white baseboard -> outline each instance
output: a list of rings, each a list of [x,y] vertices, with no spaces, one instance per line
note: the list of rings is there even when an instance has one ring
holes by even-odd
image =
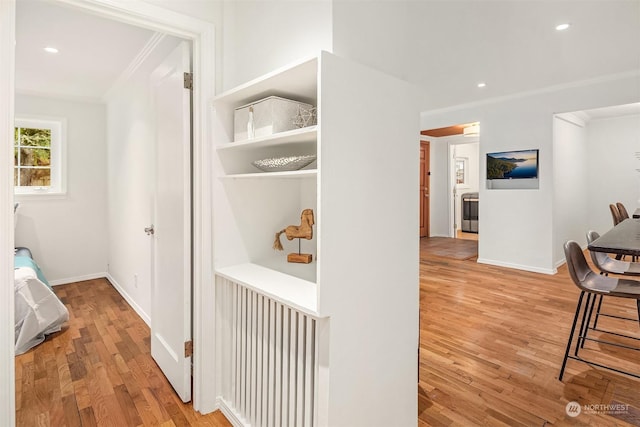
[[[129,295],[117,282],[108,272],[104,277],[105,277],[127,302],[142,319],[149,327],[151,327],[150,322],[150,317]]]
[[[218,396],[217,403],[218,408],[231,424],[235,427],[247,427],[250,425],[242,422],[235,412],[229,407],[226,401],[222,398]]]
[[[527,271],[549,275],[553,275],[557,273],[557,268],[550,269],[535,267],[524,265],[516,264],[482,258],[478,258],[477,262],[479,263],[509,268]]]
[[[60,279],[52,280],[48,280],[48,282],[51,286],[55,286],[84,281],[88,280],[92,280],[102,278],[107,278],[107,272],[100,272],[102,273],[97,273],[86,275],[74,277]]]
[[[440,234],[432,234],[428,237],[441,237],[448,238],[452,238],[454,237],[450,235]]]
[[[96,273],[88,275],[74,277],[54,280],[48,281],[51,286],[57,286],[72,283],[102,278],[106,278],[134,310],[143,320],[150,327],[150,317],[142,309],[117,282],[109,273],[103,272],[101,273]]]
[[[556,269],[560,267],[566,263],[566,261],[564,258],[560,260],[555,263],[555,267]]]

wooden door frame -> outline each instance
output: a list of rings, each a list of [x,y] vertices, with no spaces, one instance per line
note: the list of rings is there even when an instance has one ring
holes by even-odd
[[[420,211],[420,222],[422,223],[423,219],[423,215],[427,217],[426,222],[426,235],[424,236],[420,235],[420,237],[430,237],[430,199],[431,195],[430,188],[430,141],[426,140],[420,140],[420,147],[426,147],[426,158],[427,162],[425,170],[424,170],[426,186],[429,190],[429,200],[426,201],[425,205],[426,209]],[[422,187],[421,192],[420,198],[424,196],[422,193]]]
[[[215,90],[215,26],[211,23],[148,3],[122,0],[57,0],[60,3],[107,18],[183,38],[192,41],[194,78],[193,105],[193,283],[194,349],[193,368],[193,408],[203,413],[211,412],[219,407],[216,400],[217,392],[215,383],[216,361],[214,310],[209,309],[214,304],[212,228],[211,169],[212,150],[209,100],[213,97]],[[0,65],[0,131],[5,137],[5,144],[12,144],[14,114],[15,20],[16,0],[2,0],[0,4],[0,51],[3,59]],[[2,304],[3,321],[0,325],[0,343],[4,349],[0,353],[0,367],[4,381],[0,388],[0,394],[3,398],[0,404],[0,420],[8,421],[7,425],[13,425],[15,421],[14,327],[13,323],[14,299],[11,287],[6,287]],[[9,249],[14,245],[14,218],[9,209],[13,206],[13,172],[10,167],[9,148],[5,147],[0,154],[0,200],[5,208],[0,213],[1,243],[8,250],[0,262],[0,274],[9,284],[13,279],[13,255]]]

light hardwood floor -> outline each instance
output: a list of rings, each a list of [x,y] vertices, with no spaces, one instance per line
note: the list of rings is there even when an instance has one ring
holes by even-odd
[[[640,425],[640,381],[570,360],[564,381],[560,383],[557,378],[578,294],[563,266],[555,277],[477,264],[474,260],[459,260],[422,253],[420,269],[421,342],[418,393],[418,426],[530,426],[563,425],[619,426]],[[229,426],[220,412],[202,416],[179,400],[149,355],[149,329],[105,279],[55,287],[55,291],[70,309],[71,317],[68,327],[27,353],[16,358],[16,391],[17,421],[19,426],[104,426],[177,425]],[[587,345],[595,358],[603,358],[631,370],[640,371],[640,353]],[[621,403],[629,406],[617,414],[606,414],[594,407],[594,413],[569,418],[564,410],[570,400],[585,405]],[[605,311],[636,317],[633,302],[610,298],[604,303]],[[622,328],[640,337],[638,322],[603,319],[601,325],[610,328]]]
[[[149,328],[105,279],[99,279],[54,287],[55,292],[69,309],[70,319],[63,331],[49,336],[46,341],[28,352],[16,357],[16,421],[18,426],[114,426],[118,427],[137,426],[185,426],[192,425],[218,427],[231,426],[219,411],[203,416],[193,410],[192,405],[182,403],[150,355],[150,343]]]
[[[569,360],[563,383],[557,380],[579,292],[570,280],[565,265],[553,276],[477,264],[474,260],[459,260],[422,254],[420,294],[421,320],[419,383],[419,426],[468,426],[491,425],[526,426],[572,425],[611,426],[640,425],[640,380]],[[640,373],[640,353],[587,342],[585,348],[596,349],[581,354]],[[603,306],[605,312],[621,314],[637,319],[635,301],[608,297]],[[608,413],[605,408],[591,406],[575,418],[568,417],[564,409],[571,400],[583,405],[625,404],[619,414]],[[639,322],[608,319],[600,320],[599,326],[608,329],[619,329],[640,338]],[[612,337],[610,341],[622,342],[620,338]]]

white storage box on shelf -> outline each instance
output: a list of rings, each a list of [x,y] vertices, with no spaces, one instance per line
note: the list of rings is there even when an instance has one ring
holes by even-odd
[[[288,99],[275,96],[271,96],[242,106],[235,109],[234,114],[234,141],[241,141],[254,138],[267,136],[281,132],[292,130],[298,128],[315,124],[314,115],[314,110],[312,105]]]

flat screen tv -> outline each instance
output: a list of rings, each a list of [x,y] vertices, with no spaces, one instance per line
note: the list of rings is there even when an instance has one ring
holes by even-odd
[[[487,153],[487,180],[514,179],[529,179],[538,178],[538,149],[532,149],[530,150],[509,151],[505,152]]]

